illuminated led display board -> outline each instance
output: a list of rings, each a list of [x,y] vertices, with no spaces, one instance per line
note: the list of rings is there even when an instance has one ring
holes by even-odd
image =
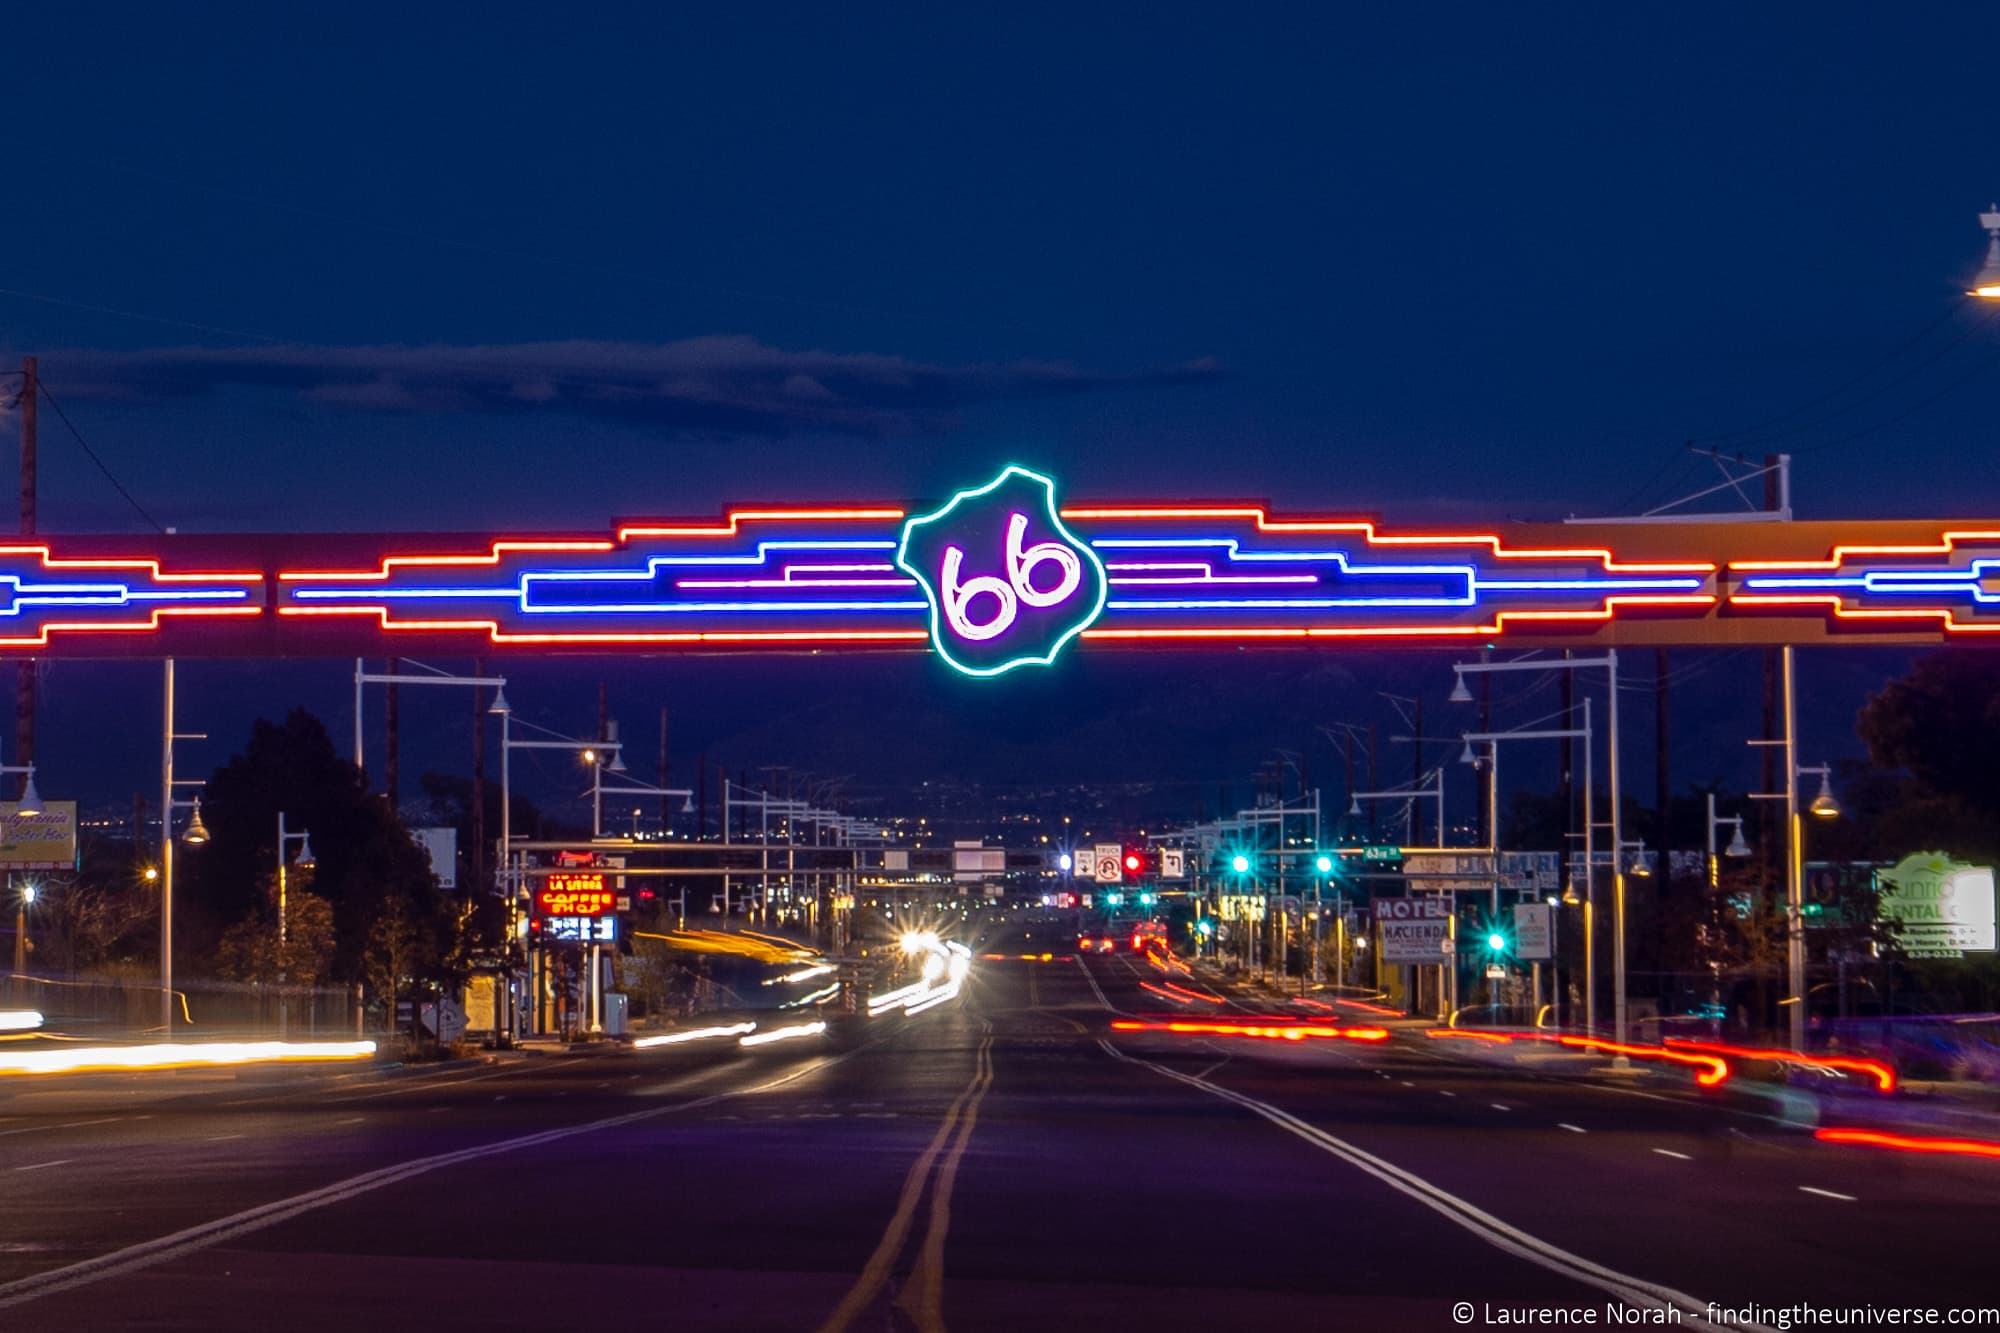
[[[555,872],[548,875],[536,891],[535,902],[538,913],[550,916],[602,916],[615,912],[617,895],[607,884],[604,874],[592,872]]]
[[[933,504],[750,505],[710,519],[625,522],[608,533],[569,535],[317,534],[51,538],[0,546],[0,653],[43,656],[352,656],[424,651],[465,653],[890,650],[924,651],[971,677],[1001,677],[1057,662],[1066,654],[1136,648],[1569,646],[1980,642],[2000,633],[2000,521],[1520,524],[1422,529],[1350,515],[1314,515],[1243,502],[1073,500],[1050,475],[1007,466]]]
[[[544,940],[555,942],[616,943],[618,922],[615,916],[568,915],[547,917],[543,920],[542,931]]]

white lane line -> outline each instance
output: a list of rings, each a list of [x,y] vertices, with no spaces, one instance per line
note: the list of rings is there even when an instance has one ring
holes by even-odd
[[[209,1136],[205,1141],[212,1142],[216,1142],[240,1139],[246,1136],[244,1133],[233,1133],[213,1136]]]
[[[332,1122],[338,1125],[354,1124],[363,1122],[366,1118],[365,1116],[356,1115]]]
[[[1505,1104],[1494,1102],[1489,1104],[1494,1109],[1503,1112],[1507,1112],[1511,1110],[1509,1106]]]
[[[43,1126],[32,1126],[0,1131],[0,1137],[16,1135],[27,1133],[98,1125],[115,1122],[126,1117],[116,1116]]]
[[[1859,1200],[1855,1196],[1810,1186],[1799,1186],[1800,1191],[1818,1196],[1840,1201],[1854,1202]]]
[[[1439,1090],[1441,1095],[1448,1098],[1454,1098],[1458,1095],[1454,1092],[1449,1090]]]
[[[666,1106],[655,1107],[501,1140],[482,1145],[413,1159],[354,1176],[305,1193],[281,1199],[95,1257],[0,1284],[0,1309],[152,1266],[282,1222],[296,1216],[442,1168],[535,1147],[775,1089],[847,1059],[847,1053],[816,1060],[774,1080]]]
[[[16,1172],[25,1172],[38,1170],[65,1164],[75,1159],[58,1159],[50,1161],[12,1168]]]
[[[1584,1134],[1589,1132],[1582,1127],[1566,1122],[1558,1122],[1557,1127],[1566,1131],[1578,1134]]]
[[[1679,1290],[1610,1269],[1519,1229],[1413,1173],[1322,1130],[1273,1105],[1167,1067],[1119,1052],[1108,1040],[1099,1043],[1113,1058],[1131,1063],[1240,1106],[1391,1187],[1499,1249],[1554,1273],[1596,1288],[1628,1304],[1644,1309],[1679,1312],[1671,1321],[1715,1333],[1724,1333],[1724,1328],[1705,1319],[1708,1303]],[[1728,1327],[1755,1333],[1776,1333],[1766,1325],[1746,1322]]]
[[[1672,1150],[1655,1147],[1650,1150],[1655,1154],[1683,1161],[1693,1161],[1691,1155]]]
[[[1090,968],[1081,955],[1077,955],[1077,964],[1082,972],[1103,1008],[1114,1013],[1122,1012],[1112,1005],[1097,982]]]
[[[1399,1080],[1400,1085],[1407,1088],[1416,1086],[1411,1080]]]

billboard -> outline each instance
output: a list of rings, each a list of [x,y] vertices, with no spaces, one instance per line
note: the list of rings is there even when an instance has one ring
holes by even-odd
[[[592,917],[608,915],[616,909],[616,892],[606,884],[606,876],[596,872],[556,872],[548,875],[535,895],[537,913],[553,917]]]
[[[1968,952],[1994,952],[1996,945],[1994,870],[1956,862],[1942,852],[1919,852],[1875,873],[1879,918],[1891,926],[1903,950],[1913,958],[1957,958]]]
[[[1452,910],[1446,897],[1432,895],[1401,898],[1376,898],[1373,907],[1382,932],[1382,960],[1389,963],[1441,964],[1447,959]]]
[[[1512,911],[1514,932],[1515,956],[1524,961],[1541,961],[1553,958],[1554,908],[1546,903],[1524,903],[1514,905]]]
[[[47,801],[39,814],[19,815],[17,802],[0,802],[0,870],[44,870],[75,869],[77,864],[77,806],[75,801]]]
[[[426,827],[411,830],[412,839],[426,852],[431,870],[441,888],[454,890],[457,886],[456,871],[456,829],[451,827]]]

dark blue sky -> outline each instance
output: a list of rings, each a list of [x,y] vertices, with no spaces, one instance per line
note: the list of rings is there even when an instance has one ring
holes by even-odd
[[[151,514],[184,528],[567,527],[773,496],[925,498],[1013,457],[1057,469],[1074,496],[1233,495],[1402,516],[1604,513],[1669,494],[1684,438],[1796,450],[1802,516],[2000,513],[1989,428],[2000,332],[1959,296],[1984,246],[1974,215],[2000,188],[1991,64],[2000,18],[1990,6],[1252,6],[1014,6],[972,15],[925,7],[353,6],[306,15],[289,7],[75,5],[9,17],[9,204],[0,210],[0,354],[34,351],[71,417]],[[46,416],[44,527],[129,530],[139,521]]]

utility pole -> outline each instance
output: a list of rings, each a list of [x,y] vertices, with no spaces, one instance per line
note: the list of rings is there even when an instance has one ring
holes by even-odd
[[[482,698],[482,690],[470,689],[472,713],[473,769],[471,808],[468,813],[469,842],[468,868],[472,882],[470,892],[483,895],[490,887],[487,879],[488,851],[485,841],[486,767],[486,727],[488,719],[488,701]],[[475,676],[486,676],[486,660],[482,657],[475,659]]]
[[[666,776],[669,772],[666,768],[666,709],[660,709],[660,776],[657,780],[661,787],[666,787]],[[674,811],[667,805],[672,799],[663,790],[660,794],[660,837],[666,837]]]
[[[1760,791],[1775,791],[1777,761],[1778,701],[1779,649],[1766,647],[1762,653],[1762,725],[1760,735],[1765,744],[1759,747],[1762,762]],[[1775,857],[1779,849],[1776,812],[1766,802],[1759,814],[1759,856],[1762,882],[1768,887],[1775,879]],[[1763,510],[1775,512],[1785,509],[1788,498],[1782,493],[1789,488],[1780,484],[1781,456],[1765,455]]]
[[[1423,700],[1420,694],[1413,702],[1413,768],[1410,786],[1414,790],[1422,786],[1424,770]],[[1412,801],[1412,843],[1419,846],[1423,843],[1422,803]],[[1443,830],[1440,826],[1438,842],[1442,846]],[[1373,785],[1371,773],[1371,790]]]
[[[22,361],[22,386],[18,403],[20,411],[20,493],[19,512],[20,534],[31,539],[37,533],[38,465],[38,358],[28,355]],[[35,760],[35,739],[37,664],[32,658],[23,658],[17,665],[15,764],[31,767]],[[28,779],[25,773],[22,778],[22,793]]]
[[[1656,840],[1660,859],[1654,889],[1656,897],[1666,898],[1671,890],[1671,840],[1672,836],[1670,758],[1669,693],[1668,679],[1669,653],[1664,647],[1655,650],[1655,721],[1657,817]]]
[[[384,776],[387,801],[392,814],[399,808],[399,704],[398,685],[392,681],[385,688],[385,761]],[[385,662],[384,671],[385,675],[395,675],[396,659],[392,657]]]

